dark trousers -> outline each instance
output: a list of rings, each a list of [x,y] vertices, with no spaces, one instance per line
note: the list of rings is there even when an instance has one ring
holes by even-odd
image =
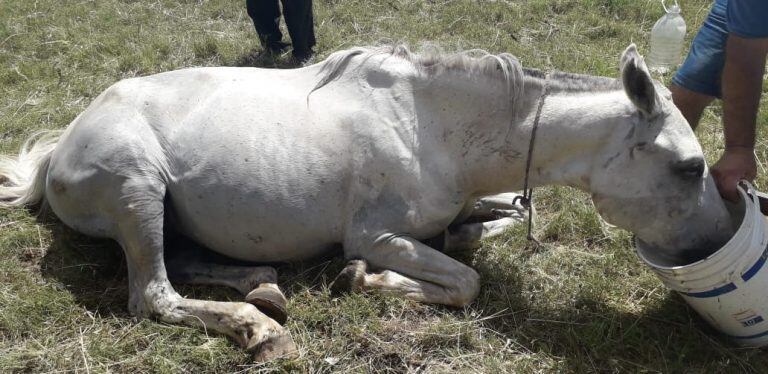
[[[311,49],[316,43],[314,32],[312,6],[312,0],[281,0],[286,24],[292,42],[294,55],[303,56],[311,54]],[[279,44],[283,36],[279,29],[280,8],[277,0],[246,0],[247,12],[252,19],[262,44],[267,49]]]

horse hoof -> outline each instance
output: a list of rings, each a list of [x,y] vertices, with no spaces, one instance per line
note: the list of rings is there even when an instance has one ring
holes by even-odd
[[[255,306],[263,313],[274,320],[281,325],[284,325],[288,318],[287,310],[286,308],[287,300],[281,291],[277,287],[276,285],[263,284],[250,292],[245,298],[245,301]]]
[[[363,290],[364,278],[367,268],[367,263],[363,260],[350,260],[347,265],[339,274],[330,286],[331,294],[338,295],[351,291]]]
[[[291,336],[287,333],[280,334],[270,337],[263,342],[249,349],[254,352],[254,359],[258,362],[265,362],[280,358],[285,359],[296,359],[299,355],[298,350]]]

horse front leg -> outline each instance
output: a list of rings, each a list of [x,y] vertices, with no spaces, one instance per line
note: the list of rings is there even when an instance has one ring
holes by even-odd
[[[441,304],[460,307],[469,304],[479,293],[479,276],[474,269],[410,237],[387,234],[381,236],[372,243],[359,247],[367,250],[345,250],[346,257],[353,259],[334,282],[334,289],[368,290],[377,290],[396,294],[416,301]]]
[[[464,251],[479,248],[483,240],[497,237],[504,233],[507,229],[524,222],[528,214],[525,208],[515,200],[520,194],[514,193],[504,193],[485,197],[480,199],[467,209],[468,213],[457,222],[455,222],[439,235],[426,241],[425,244],[447,253]]]
[[[469,220],[476,221],[489,221],[496,220],[502,217],[511,218],[519,222],[524,221],[527,216],[526,208],[521,205],[519,201],[522,195],[515,193],[503,193],[489,196],[478,199],[474,205]]]

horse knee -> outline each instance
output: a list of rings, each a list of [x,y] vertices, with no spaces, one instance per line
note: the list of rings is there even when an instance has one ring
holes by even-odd
[[[480,287],[480,278],[478,273],[473,269],[468,267],[457,275],[456,284],[452,286],[449,290],[450,305],[458,307],[463,307],[468,305],[476,298],[479,293]]]

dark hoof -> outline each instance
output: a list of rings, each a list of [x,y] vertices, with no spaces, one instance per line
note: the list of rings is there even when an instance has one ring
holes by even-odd
[[[363,260],[350,260],[345,268],[340,273],[333,282],[330,287],[331,293],[334,295],[338,295],[353,291],[363,290],[364,277],[367,269],[367,263]]]
[[[245,297],[245,301],[255,306],[263,313],[274,320],[281,325],[284,325],[288,318],[286,307],[287,300],[283,294],[279,290],[269,287],[262,286],[259,287],[253,290]]]
[[[285,333],[271,337],[259,344],[253,347],[249,347],[249,350],[254,351],[254,359],[258,362],[267,362],[276,359],[293,359],[299,356],[298,350],[293,340],[289,334]]]

